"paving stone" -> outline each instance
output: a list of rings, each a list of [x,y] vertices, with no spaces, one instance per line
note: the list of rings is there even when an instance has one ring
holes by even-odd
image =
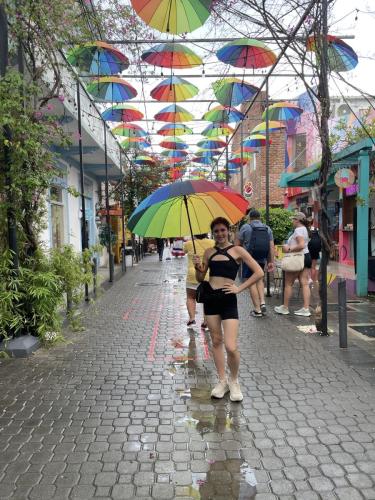
[[[118,484],[113,487],[112,492],[112,498],[117,499],[129,499],[133,497],[134,493],[134,486],[130,484]]]
[[[157,484],[152,487],[152,498],[162,500],[174,499],[174,489],[173,485],[167,484]]]
[[[347,488],[338,488],[334,490],[334,492],[340,500],[360,500],[363,498],[360,492],[359,492],[354,488],[349,487]]]

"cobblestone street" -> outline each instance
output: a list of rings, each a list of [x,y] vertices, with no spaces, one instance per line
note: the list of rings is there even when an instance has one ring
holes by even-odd
[[[0,498],[16,500],[33,499],[214,499],[220,500],[243,499],[338,499],[342,500],[375,499],[375,387],[325,347],[325,339],[316,340],[298,330],[288,318],[277,317],[271,312],[263,319],[250,317],[247,291],[239,297],[241,322],[240,340],[241,364],[240,377],[244,398],[243,404],[231,403],[228,397],[216,402],[210,399],[210,388],[216,380],[208,334],[186,328],[185,289],[185,259],[159,263],[154,255],[127,272],[86,311],[86,331],[72,337],[72,341],[49,350],[41,350],[27,360],[2,360],[0,366]],[[312,319],[300,318],[298,324],[310,324]]]

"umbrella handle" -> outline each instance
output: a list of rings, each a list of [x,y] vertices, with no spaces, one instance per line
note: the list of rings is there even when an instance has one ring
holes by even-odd
[[[184,202],[186,209],[188,220],[190,230],[193,246],[194,254],[196,254],[196,250],[194,238],[190,217],[188,206],[187,198],[185,194],[183,198],[184,200]]]

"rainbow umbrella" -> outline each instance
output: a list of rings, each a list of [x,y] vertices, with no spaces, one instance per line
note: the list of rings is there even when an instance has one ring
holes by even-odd
[[[221,151],[217,150],[210,150],[204,149],[200,149],[196,151],[195,156],[198,157],[204,157],[211,158],[213,157],[221,154]]]
[[[173,123],[169,123],[160,128],[157,132],[157,134],[166,136],[173,135],[175,136],[192,134],[193,133],[192,129],[183,124],[178,123],[178,124]]]
[[[198,56],[190,49],[184,45],[177,43],[161,43],[145,51],[141,56],[142,60],[154,66],[165,68],[176,68],[180,69],[191,68],[199,66],[202,64],[202,59]]]
[[[234,129],[227,124],[223,123],[216,123],[214,122],[206,127],[202,132],[202,135],[209,137],[227,136],[231,135],[234,131]]]
[[[146,148],[151,147],[151,142],[150,142],[143,137],[130,137],[125,140],[121,142],[121,147],[126,150],[133,149],[140,150]],[[134,139],[138,139],[135,142]]]
[[[267,67],[273,65],[276,61],[276,56],[272,50],[265,44],[261,41],[253,39],[241,38],[230,42],[216,52],[218,60],[236,67],[245,68],[252,68],[254,69]]]
[[[242,150],[243,153],[250,154],[258,153],[259,152],[257,148],[247,146],[243,145]],[[241,149],[237,149],[233,151],[234,154],[239,155],[241,154]]]
[[[140,155],[136,157],[133,162],[137,165],[141,166],[145,165],[150,166],[155,164],[156,163],[154,159],[152,157],[145,155]]]
[[[212,86],[215,96],[219,103],[225,106],[236,106],[242,103],[242,102],[251,100],[258,91],[258,87],[251,84],[240,79],[232,77],[228,77],[219,80],[213,83]]]
[[[209,174],[209,171],[203,168],[196,168],[189,172],[189,175],[194,176],[200,177],[204,177]]]
[[[196,86],[184,79],[176,76],[172,76],[159,83],[150,93],[151,97],[159,101],[166,102],[170,102],[183,101],[192,97],[198,94],[199,90]]]
[[[214,159],[214,157],[198,156],[196,157],[194,157],[191,159],[192,163],[196,163],[204,165],[210,165],[213,163]]]
[[[121,123],[112,129],[113,134],[126,137],[143,137],[147,136],[147,134],[145,130],[139,126],[134,124],[126,123]]]
[[[183,150],[165,150],[167,151],[162,151],[161,154],[162,156],[170,158],[185,158],[188,154],[188,152]]]
[[[176,104],[172,104],[164,108],[156,114],[154,116],[155,120],[160,121],[177,123],[175,122],[193,121],[194,117],[191,113],[182,107]]]
[[[186,160],[186,158],[182,157],[178,158],[174,158],[172,157],[170,158],[163,158],[162,161],[163,163],[172,164],[184,163]]]
[[[89,93],[94,97],[96,101],[103,102],[120,102],[129,100],[133,98],[137,95],[137,91],[127,82],[123,79],[116,77],[99,77],[88,83],[86,88]]]
[[[280,130],[286,128],[286,126],[283,122],[279,121],[277,121],[269,120],[268,124],[268,128],[269,132],[272,132]],[[262,122],[252,129],[251,134],[252,135],[256,133],[260,133],[264,135],[265,131],[266,133],[267,124],[266,122]]]
[[[208,111],[203,115],[202,119],[207,121],[224,123],[237,122],[243,120],[244,116],[242,113],[235,108],[231,107],[226,107],[222,105],[219,105]]]
[[[265,121],[267,112],[268,114],[268,119],[276,121],[285,121],[298,118],[303,112],[303,109],[293,103],[289,102],[279,102],[271,105],[263,112],[262,117]]]
[[[124,122],[137,121],[142,119],[144,115],[138,110],[134,107],[126,103],[122,103],[124,104],[119,104],[111,107],[105,110],[102,114],[102,118],[107,121],[120,122]]]
[[[214,149],[218,149],[222,148],[226,146],[226,142],[218,139],[214,140],[212,139],[208,139],[210,140],[203,140],[198,142],[197,145],[198,146],[203,149],[209,150]]]
[[[251,147],[249,148],[261,147],[266,146],[267,142],[265,135],[259,134],[253,134],[243,140],[243,146],[246,147]],[[270,139],[268,142],[270,145],[272,142]]]
[[[159,145],[164,148],[174,150],[184,150],[188,148],[188,146],[183,140],[178,137],[166,137],[165,140],[161,141]]]
[[[331,35],[327,35],[328,51],[328,63],[331,71],[342,72],[351,70],[357,66],[358,62],[358,56],[351,46],[338,37]],[[307,39],[307,50],[309,51],[318,52],[317,40],[314,34]]]
[[[112,75],[120,73],[129,67],[129,59],[122,53],[111,45],[101,41],[94,41],[75,47],[67,53],[67,59],[70,64],[77,67],[82,71],[92,75]]]
[[[161,32],[167,33],[178,34],[192,32],[204,24],[210,14],[211,0],[131,0],[132,5],[137,14],[142,18],[145,23]]]
[[[205,180],[185,181],[168,184],[160,188],[143,200],[132,214],[128,222],[128,229],[138,235],[148,237],[175,237],[198,234],[206,233],[213,219],[218,216],[225,216],[233,225],[242,218],[248,207],[248,203],[240,194],[220,189],[215,185]]]

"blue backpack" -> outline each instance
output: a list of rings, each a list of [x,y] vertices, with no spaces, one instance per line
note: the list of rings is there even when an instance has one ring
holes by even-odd
[[[258,262],[265,262],[267,259],[269,254],[270,240],[268,228],[265,224],[260,226],[252,226],[252,231],[250,240],[249,245],[247,249],[253,258]]]

